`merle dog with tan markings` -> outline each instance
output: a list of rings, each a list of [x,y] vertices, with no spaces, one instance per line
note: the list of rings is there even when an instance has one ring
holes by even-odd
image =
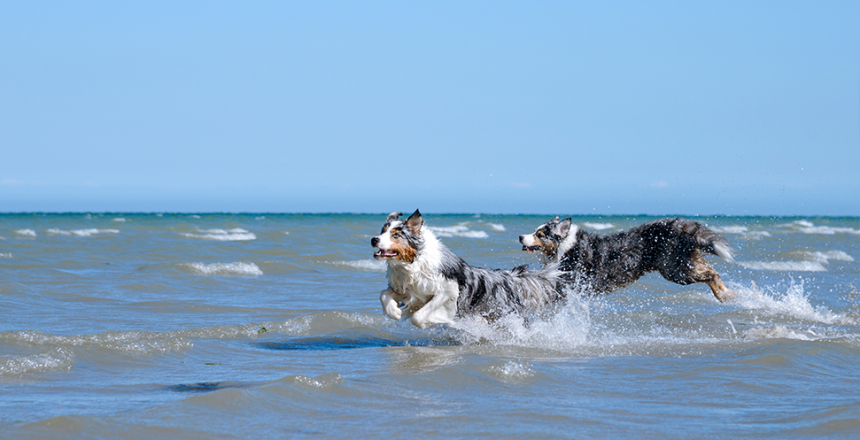
[[[704,258],[707,253],[715,255],[732,262],[732,254],[728,242],[721,236],[695,221],[678,218],[670,218],[653,221],[615,234],[600,235],[587,232],[572,223],[571,217],[561,221],[556,217],[550,221],[538,227],[534,233],[520,236],[519,240],[525,252],[540,252],[543,263],[557,262],[567,284],[583,285],[586,289],[596,293],[606,293],[631,284],[650,271],[658,271],[665,279],[683,285],[698,283],[706,283],[720,302],[724,302],[733,297],[732,293],[723,283],[719,275]]]
[[[540,309],[563,298],[560,287],[560,273],[553,264],[537,271],[526,271],[527,265],[508,270],[494,270],[472,267],[441,243],[425,225],[421,213],[417,210],[405,221],[400,220],[401,213],[395,212],[388,216],[379,235],[371,239],[371,246],[378,249],[373,258],[387,261],[388,288],[381,292],[380,300],[385,314],[395,320],[411,316],[412,324],[424,329],[430,325],[451,323],[457,316],[479,316],[491,321],[511,312],[526,313]]]

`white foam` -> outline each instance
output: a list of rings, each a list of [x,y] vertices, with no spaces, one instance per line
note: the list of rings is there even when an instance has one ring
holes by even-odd
[[[774,315],[786,315],[801,319],[828,324],[851,324],[855,322],[844,315],[833,312],[823,306],[814,306],[809,302],[808,295],[804,293],[803,281],[797,282],[792,280],[788,288],[778,291],[774,288],[769,288],[764,292],[754,283],[749,287],[730,282],[729,286],[735,294],[734,302],[746,309],[755,310]]]
[[[202,218],[198,215],[191,215],[188,217],[196,219],[198,219]]]
[[[74,355],[71,350],[60,348],[56,348],[48,352],[25,356],[0,357],[0,377],[14,375],[19,375],[29,373],[56,370],[70,370],[74,362]]]
[[[106,349],[138,354],[163,353],[192,347],[194,345],[185,336],[186,332],[193,334],[193,330],[174,332],[162,333],[131,331],[110,331],[98,334],[65,336],[48,334],[37,331],[10,331],[0,333],[0,340],[32,346],[50,346],[60,350],[69,350],[73,347],[98,347]]]
[[[750,269],[757,270],[784,271],[820,272],[826,271],[826,269],[820,262],[812,261],[785,261],[777,262],[755,261],[748,261],[740,262],[736,262],[743,267]]]
[[[721,227],[717,226],[708,226],[713,232],[720,233],[739,234],[743,234],[749,232],[749,228],[744,226],[735,225],[733,226],[725,226]]]
[[[105,233],[116,234],[120,233],[120,231],[115,229],[94,229],[96,228],[73,230],[70,231],[53,228],[47,230],[48,233],[60,235],[65,235],[69,236],[71,235],[84,237],[88,237],[93,235]]]
[[[9,253],[0,253],[0,258],[13,258],[13,254]]]
[[[533,347],[565,351],[587,344],[591,325],[589,300],[571,293],[566,304],[556,313],[544,319],[531,319],[527,326],[521,316],[513,314],[501,318],[492,324],[480,319],[468,317],[456,320],[451,327],[464,332],[461,336],[464,343],[488,342],[494,345],[503,346]]]
[[[432,227],[428,226],[427,228],[439,237],[455,237],[478,238],[488,238],[488,234],[484,231],[479,231],[471,230],[468,228],[466,223],[460,223],[456,225],[447,227]]]
[[[488,223],[488,226],[497,231],[505,231],[506,229],[504,225],[498,224]]]
[[[848,233],[858,235],[860,235],[860,229],[844,227],[816,226],[809,221],[799,220],[785,226],[787,226],[806,234],[814,234],[833,235],[837,233]]]
[[[115,222],[126,222],[127,220],[127,219],[120,217],[112,219]]]
[[[194,263],[187,263],[187,265],[199,273],[205,275],[247,275],[256,276],[263,275],[262,271],[256,264],[243,262],[225,263],[214,263],[208,264],[196,262]]]
[[[501,377],[502,380],[519,379],[524,379],[532,377],[536,374],[535,371],[529,363],[525,362],[507,361],[506,363],[500,366],[495,365],[490,367],[489,371]]]
[[[598,230],[603,230],[610,229],[615,227],[615,225],[608,223],[591,223],[587,222],[582,225],[584,226],[591,229]]]
[[[16,234],[27,236],[36,237],[37,235],[35,231],[31,229],[20,229],[15,231]]]
[[[807,255],[814,261],[822,263],[829,263],[830,260],[844,261],[849,262],[853,262],[855,259],[848,254],[842,251],[834,250],[833,251],[821,252],[812,252],[806,251],[805,254]]]
[[[255,234],[241,228],[226,229],[212,229],[200,230],[201,234],[187,233],[180,234],[181,235],[192,238],[221,241],[247,241],[254,240],[257,238]]]
[[[789,329],[781,324],[769,327],[759,327],[748,330],[744,332],[744,336],[767,339],[791,339],[809,341],[816,339],[806,334]]]
[[[254,218],[256,219],[254,220],[263,220],[267,218],[264,216],[258,216]]]
[[[387,264],[385,261],[364,259],[366,260],[344,261],[337,261],[330,263],[332,264],[352,267],[365,270],[381,271],[385,271],[387,268]]]

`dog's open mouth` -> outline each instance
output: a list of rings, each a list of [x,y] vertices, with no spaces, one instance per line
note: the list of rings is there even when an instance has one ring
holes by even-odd
[[[522,249],[524,251],[530,253],[537,251],[541,249],[541,246],[523,246]]]
[[[374,258],[377,259],[381,259],[394,258],[398,256],[398,252],[393,250],[388,250],[380,249],[374,253]]]

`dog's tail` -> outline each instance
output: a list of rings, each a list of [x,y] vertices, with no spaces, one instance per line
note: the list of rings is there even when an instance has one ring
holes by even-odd
[[[686,220],[682,220],[683,224],[682,229],[686,232],[692,234],[697,245],[704,251],[720,257],[726,261],[730,262],[734,261],[733,251],[727,240],[723,237],[705,226],[693,221]]]
[[[562,296],[562,291],[560,288],[562,280],[563,272],[559,270],[559,263],[551,263],[539,270],[530,271],[526,270],[529,265],[524,265],[516,267],[510,271],[511,278],[519,293],[521,303],[526,309],[535,310],[554,302],[558,301]]]

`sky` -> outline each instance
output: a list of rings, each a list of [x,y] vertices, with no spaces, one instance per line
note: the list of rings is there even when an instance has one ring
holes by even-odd
[[[860,215],[860,1],[593,2],[415,1],[226,2],[210,1],[0,2],[0,212],[62,211],[161,212],[386,212],[469,213],[751,215]]]

